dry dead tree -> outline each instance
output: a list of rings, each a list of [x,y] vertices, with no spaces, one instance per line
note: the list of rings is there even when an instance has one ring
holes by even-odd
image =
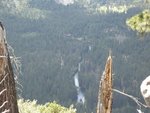
[[[147,104],[144,104],[138,100],[138,98],[121,91],[112,88],[112,61],[111,54],[109,54],[109,56],[106,62],[105,70],[104,71],[100,81],[99,88],[98,100],[97,109],[97,113],[111,113],[112,111],[112,91],[113,91],[128,97],[134,101],[139,107],[139,109],[137,109],[138,113],[145,113],[141,111],[141,107],[148,108],[150,108],[150,75],[144,80],[143,81],[140,87],[141,89],[142,96],[143,96],[146,103]]]
[[[97,109],[97,113],[111,113],[112,111],[112,58],[110,53],[109,56],[106,62],[105,70],[104,71],[102,77],[100,81],[99,89],[98,100]]]
[[[13,71],[11,64],[10,58],[9,55],[6,41],[5,36],[5,30],[1,22],[0,23],[0,113],[20,113],[18,112],[17,99],[16,94],[15,83]]]

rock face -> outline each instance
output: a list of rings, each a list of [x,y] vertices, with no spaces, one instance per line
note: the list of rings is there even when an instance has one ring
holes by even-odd
[[[11,64],[9,55],[7,47],[7,45],[5,37],[5,30],[1,22],[0,23],[0,113],[19,113],[18,110],[16,94],[15,83],[14,76]]]
[[[147,106],[150,107],[150,76],[149,76],[144,80],[143,81],[140,87],[142,95],[145,101]]]

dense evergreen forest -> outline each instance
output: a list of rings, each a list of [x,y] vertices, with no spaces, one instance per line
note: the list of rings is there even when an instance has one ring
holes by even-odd
[[[23,86],[22,91],[22,98],[31,100],[36,99],[38,103],[42,104],[46,102],[55,101],[60,104],[67,107],[73,104],[77,109],[77,113],[95,113],[96,111],[97,98],[98,94],[99,81],[104,69],[104,65],[110,49],[112,50],[113,60],[113,70],[114,76],[113,84],[115,88],[140,98],[140,101],[144,102],[140,92],[140,85],[143,79],[150,74],[150,45],[150,34],[141,35],[131,30],[126,24],[126,20],[132,16],[143,11],[144,7],[131,7],[126,12],[118,13],[114,12],[102,13],[91,10],[96,5],[83,6],[84,0],[71,5],[66,5],[58,4],[54,1],[50,0],[30,0],[30,9],[15,13],[12,9],[0,11],[1,16],[0,17],[6,28],[7,32],[7,38],[8,42],[14,49],[17,56],[21,57],[22,67],[22,74],[19,79]],[[113,104],[113,113],[136,113],[137,105],[131,100],[119,94],[114,93]],[[79,81],[81,90],[85,97],[85,104],[77,103],[77,92],[74,83],[74,74],[78,68],[81,61],[79,76]],[[144,113],[150,112],[150,110],[143,108]],[[106,0],[103,4],[109,2]],[[124,1],[123,3],[127,2],[127,5],[129,1]]]

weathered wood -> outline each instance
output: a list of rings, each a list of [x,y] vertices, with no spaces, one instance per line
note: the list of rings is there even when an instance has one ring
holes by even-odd
[[[97,109],[97,113],[111,113],[112,111],[112,59],[110,54],[108,58],[108,60],[107,58],[105,69],[103,73],[102,77],[100,81],[99,90],[98,100]]]
[[[5,30],[1,22],[0,23],[0,113],[4,112],[5,111],[7,113],[20,113],[18,112],[17,99],[16,94],[15,83],[13,71],[11,64],[9,55],[7,47],[7,44],[5,38]]]

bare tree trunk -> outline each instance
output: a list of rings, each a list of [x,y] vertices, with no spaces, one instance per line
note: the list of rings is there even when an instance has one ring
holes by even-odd
[[[9,55],[7,47],[7,44],[5,38],[5,30],[1,22],[0,23],[0,113],[20,113],[18,112],[17,99],[16,94],[15,83],[13,71],[11,64]]]
[[[111,113],[112,111],[112,59],[110,54],[108,58],[108,60],[107,58],[105,69],[103,73],[102,78],[100,81],[99,90],[98,100],[97,109],[97,113]]]

